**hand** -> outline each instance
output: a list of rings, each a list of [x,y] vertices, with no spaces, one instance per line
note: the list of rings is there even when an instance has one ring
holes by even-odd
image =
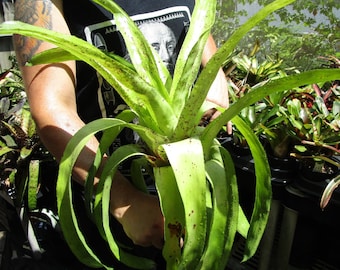
[[[124,196],[123,203],[117,204],[117,202],[111,203],[111,212],[117,220],[121,223],[126,234],[132,240],[134,244],[142,246],[154,246],[160,249],[163,247],[164,241],[164,218],[161,212],[158,197],[143,193],[137,190],[128,183],[120,194],[112,191],[113,195],[111,196]]]
[[[213,83],[210,88],[210,89],[206,98],[206,100],[211,102],[223,108],[228,108],[229,106],[229,99],[227,82],[226,77],[222,69],[220,69]],[[214,108],[211,109],[205,112],[202,118],[203,124],[207,124],[216,118],[222,113]],[[232,129],[231,122],[230,122],[228,123],[227,124],[227,133],[230,134],[232,133]]]
[[[228,88],[226,76],[222,68],[220,68],[216,77],[212,85],[211,86],[207,95],[206,100],[211,102],[223,108],[229,108],[229,101]],[[203,67],[205,66],[217,50],[216,44],[212,36],[213,35],[209,35],[207,42],[203,51],[202,58],[202,63]],[[216,110],[211,110],[203,116],[203,120],[206,125],[208,118],[208,122],[213,120],[219,116],[220,112]],[[231,123],[227,123],[227,133],[231,135],[232,129]],[[208,115],[212,113],[211,117]]]
[[[207,95],[206,100],[211,102],[223,108],[227,108],[229,105],[228,85],[226,77],[222,69],[220,69],[214,81],[211,86]]]
[[[220,115],[220,112],[215,109],[216,108],[212,108],[208,110],[204,112],[204,113],[199,124],[199,126],[206,126],[213,120],[218,116]]]

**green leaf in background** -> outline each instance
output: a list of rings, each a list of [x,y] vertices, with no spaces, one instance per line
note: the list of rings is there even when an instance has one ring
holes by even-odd
[[[202,137],[202,144],[204,148],[209,148],[211,144],[212,139],[217,135],[220,130],[220,127],[224,125],[233,119],[242,109],[247,107],[255,103],[259,100],[266,96],[276,92],[284,91],[288,89],[292,89],[299,86],[304,85],[312,84],[314,82],[326,82],[332,80],[337,80],[340,76],[340,69],[321,69],[319,70],[313,70],[298,74],[290,75],[286,77],[268,81],[267,83],[256,88],[249,92],[234,103],[217,118],[210,124],[207,127],[203,132]]]
[[[320,200],[320,205],[321,209],[324,209],[327,205],[328,204],[335,189],[339,186],[340,182],[340,174],[339,174],[328,183],[327,186],[324,191],[322,195],[321,202]]]
[[[14,150],[10,147],[4,146],[6,147],[1,147],[0,150],[0,156],[2,156]]]
[[[39,177],[40,161],[38,160],[31,160],[29,164],[28,186],[27,193],[28,191],[28,208],[31,210],[35,209],[37,205],[37,196],[39,181]]]

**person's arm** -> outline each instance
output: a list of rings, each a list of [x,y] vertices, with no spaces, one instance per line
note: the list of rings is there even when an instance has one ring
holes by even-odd
[[[85,123],[78,117],[75,94],[76,74],[75,61],[29,67],[24,64],[35,54],[54,47],[52,44],[34,39],[16,35],[14,41],[17,58],[21,69],[33,119],[35,120],[40,138],[47,148],[56,159],[60,160],[66,146],[70,139]],[[145,246],[153,245],[160,248],[163,243],[163,218],[157,197],[147,195],[138,191],[118,172],[113,182],[111,194],[111,212],[122,224],[128,236],[137,244]],[[62,0],[16,0],[15,19],[28,23],[63,33],[70,34],[62,13]],[[74,177],[80,184],[85,181],[88,169],[93,161],[98,146],[98,142],[94,137],[87,145],[86,149],[80,155],[73,172]]]
[[[221,67],[210,89],[206,98],[206,100],[214,103],[226,109],[229,105],[229,98],[227,84],[226,77]],[[204,67],[217,50],[217,47],[214,39],[212,35],[210,34],[208,38],[207,42],[203,51],[202,60],[202,66]],[[213,119],[218,116],[218,111],[216,114],[212,116],[212,120]]]
[[[207,96],[207,100],[212,102],[226,109],[229,105],[228,93],[226,77],[221,67],[218,73],[214,82],[211,87],[209,92]],[[217,49],[215,42],[212,36],[213,35],[210,35],[205,46],[202,57],[202,65],[205,66],[212,56],[213,56]]]

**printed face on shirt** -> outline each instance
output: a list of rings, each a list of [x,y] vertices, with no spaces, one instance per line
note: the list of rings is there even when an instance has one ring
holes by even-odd
[[[175,51],[177,43],[176,38],[172,30],[167,26],[163,23],[159,22],[150,22],[139,25],[139,28],[144,36],[148,42],[155,50],[159,55],[161,59],[168,69],[172,75],[173,71],[176,59],[176,53]]]
[[[153,48],[155,53],[157,53],[169,71],[173,76],[175,65],[181,45],[183,42],[190,24],[191,12],[187,6],[175,6],[158,10],[133,15],[131,18],[136,24],[148,42]],[[131,61],[123,36],[121,34],[113,17],[97,23],[91,24],[84,28],[85,39],[91,44],[104,51],[111,52],[125,58],[126,60]],[[97,89],[98,93],[98,103],[103,117],[114,117],[119,113],[121,108],[126,108],[122,99],[112,86],[109,85],[102,77],[98,75],[99,88]]]

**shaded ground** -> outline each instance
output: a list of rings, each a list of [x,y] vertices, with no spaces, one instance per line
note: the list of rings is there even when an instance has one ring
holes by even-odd
[[[69,270],[82,270],[89,269],[78,262],[78,261],[73,255],[57,230],[53,229],[48,216],[42,213],[36,214],[31,223],[36,232],[37,238],[41,248],[41,253],[37,252],[33,255],[28,241],[21,226],[21,223],[15,209],[0,196],[0,270],[40,270],[44,269],[57,270]]]

